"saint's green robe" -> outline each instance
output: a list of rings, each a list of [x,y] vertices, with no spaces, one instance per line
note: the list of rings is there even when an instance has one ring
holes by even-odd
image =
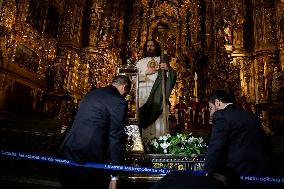
[[[160,116],[163,111],[163,107],[162,82],[162,70],[160,70],[159,69],[157,78],[154,83],[150,93],[149,97],[146,102],[143,106],[139,108],[139,127],[142,128],[146,128],[150,125]],[[176,72],[171,68],[170,68],[167,75],[166,80],[166,100],[168,105],[169,98],[171,94],[171,92],[174,87],[176,80]]]

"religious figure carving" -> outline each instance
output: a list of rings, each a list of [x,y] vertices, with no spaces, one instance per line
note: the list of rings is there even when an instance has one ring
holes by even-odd
[[[100,42],[105,43],[107,43],[109,39],[110,27],[110,19],[109,21],[107,17],[105,17],[104,20],[101,25],[101,29],[99,33],[99,36]]]
[[[279,100],[279,94],[284,85],[283,84],[284,74],[280,67],[278,66],[277,65],[274,69],[272,76],[271,89],[271,100],[275,102],[275,101]]]
[[[90,35],[90,46],[92,46],[96,45],[97,41],[97,39],[99,31],[99,23],[101,19],[101,15],[103,11],[99,5],[98,3],[94,2],[91,9],[90,20],[91,20]]]
[[[177,124],[181,127],[183,128],[186,121],[187,121],[186,114],[187,105],[185,103],[184,97],[182,96],[179,97],[179,101],[174,107],[175,111],[177,115]]]
[[[232,30],[233,32],[232,27],[232,23],[229,21],[224,20],[225,24],[224,25],[224,41],[226,45],[232,45],[233,43],[233,37]]]
[[[52,62],[52,64],[48,66],[45,72],[45,78],[47,89],[52,90],[62,90],[63,88],[64,83],[65,71],[63,67],[59,64],[53,64]]]
[[[61,65],[57,64],[55,65],[54,80],[54,89],[57,90],[62,90],[63,88],[65,73],[65,71]]]
[[[54,74],[54,66],[48,65],[47,69],[46,67],[45,76],[45,80],[47,89],[51,90],[52,88],[53,90],[54,80],[53,82]]]
[[[243,47],[243,24],[245,20],[243,17],[239,17],[241,18],[237,18],[236,25],[236,27],[233,32],[234,33],[233,38],[234,36],[234,45],[236,46]]]
[[[281,19],[279,24],[280,28],[280,43],[283,43],[284,41],[284,14],[282,14]]]

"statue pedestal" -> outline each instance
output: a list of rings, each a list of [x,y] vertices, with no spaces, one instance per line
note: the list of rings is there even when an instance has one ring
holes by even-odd
[[[186,155],[182,155],[160,154],[147,154],[137,153],[133,154],[129,153],[124,159],[126,164],[130,166],[136,166],[152,168],[163,168],[179,170],[201,171],[205,170],[204,169],[205,156],[204,155],[196,157],[189,157]],[[135,182],[155,182],[160,179],[165,175],[163,174],[150,174],[140,173],[126,172],[121,175],[122,179],[126,181]]]

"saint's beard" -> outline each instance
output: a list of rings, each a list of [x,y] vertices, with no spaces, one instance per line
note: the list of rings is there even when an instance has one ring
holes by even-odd
[[[152,57],[156,56],[156,51],[153,49],[148,49],[147,52],[148,57]]]

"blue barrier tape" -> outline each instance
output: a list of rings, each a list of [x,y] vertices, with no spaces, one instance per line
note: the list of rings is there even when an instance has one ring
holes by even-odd
[[[79,164],[73,161],[68,160],[56,157],[46,156],[41,155],[37,154],[33,154],[22,152],[18,152],[1,150],[1,156],[12,157],[12,158],[23,159],[33,160],[46,162],[48,163],[65,165],[74,166],[79,166],[91,168],[108,169],[108,170],[123,171],[151,174],[166,174],[170,172],[176,170],[163,168],[141,167],[135,166],[119,165],[111,164],[95,163],[91,163]],[[205,172],[198,172],[195,174],[205,174]]]
[[[65,165],[72,166],[78,166],[91,168],[108,169],[108,170],[123,171],[140,173],[151,174],[166,174],[173,171],[180,171],[178,170],[163,168],[141,167],[136,166],[118,165],[113,164],[93,163],[91,163],[79,164],[73,161],[68,160],[56,157],[46,156],[37,154],[33,154],[22,152],[9,151],[1,150],[1,152],[0,156],[6,157],[10,157],[20,159],[32,160],[45,162],[55,164]],[[276,177],[266,176],[240,176],[241,181],[245,183],[269,184],[284,184],[284,177],[280,176]],[[186,170],[186,172],[189,172],[198,175],[205,175],[206,172],[202,171],[194,171]]]
[[[258,184],[284,184],[284,177],[280,176],[276,177],[278,176],[273,177],[269,176],[240,176],[240,178],[243,183]]]

